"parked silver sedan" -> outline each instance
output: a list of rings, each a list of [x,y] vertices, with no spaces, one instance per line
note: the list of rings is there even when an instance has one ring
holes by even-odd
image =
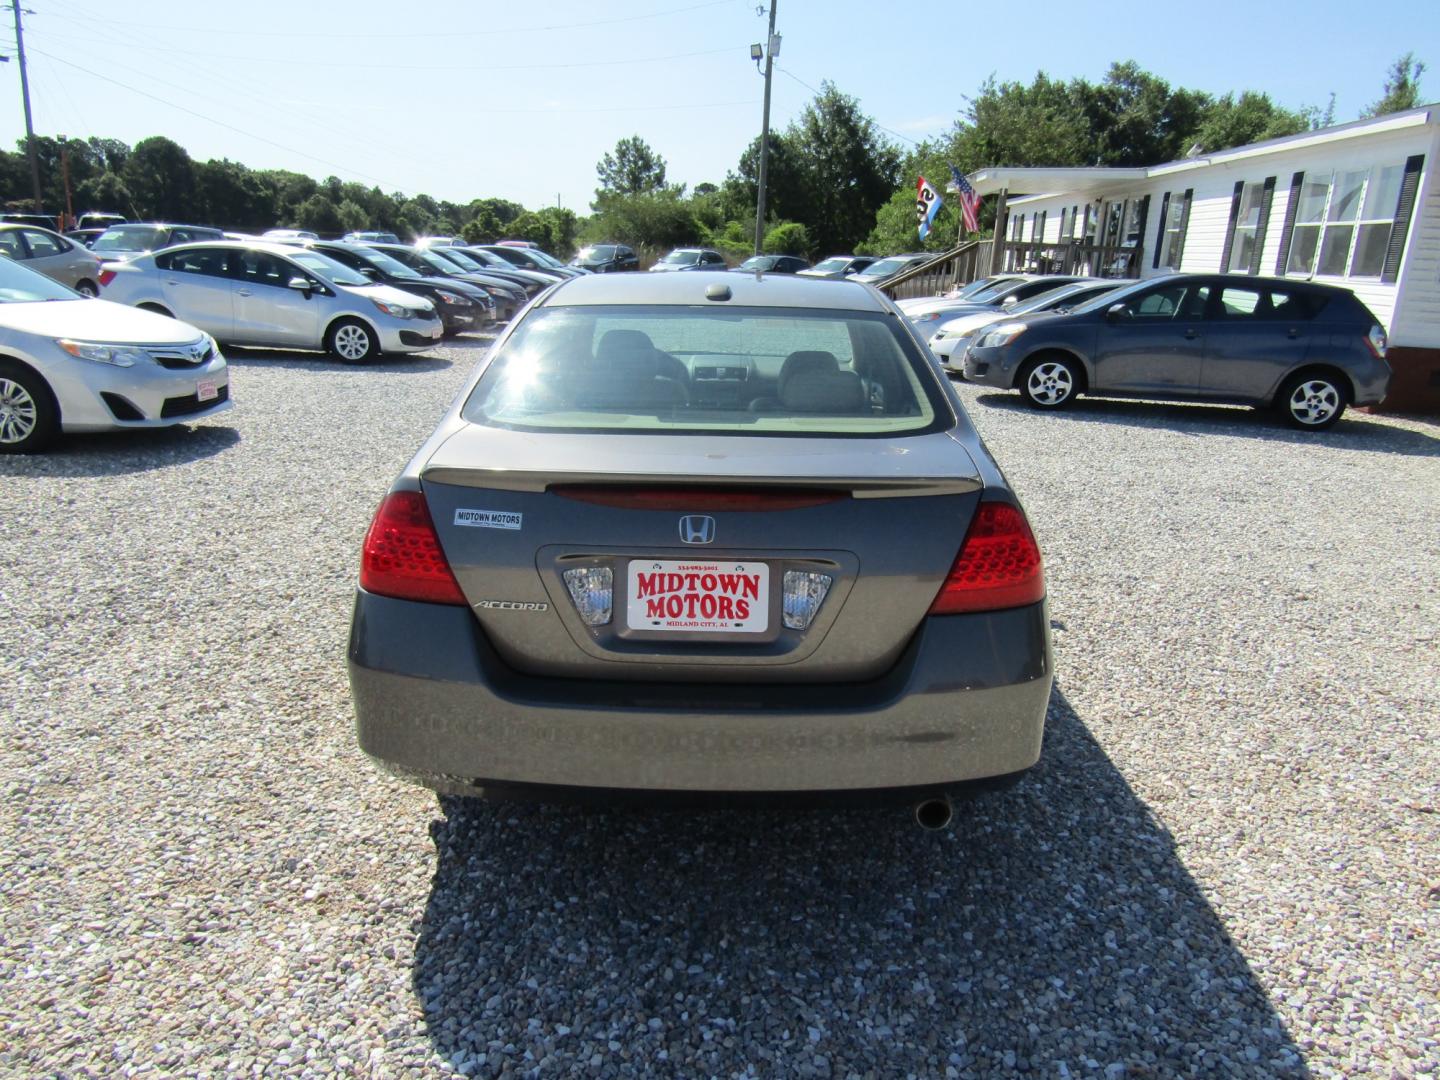
[[[170,426],[215,415],[230,408],[227,364],[212,339],[194,326],[81,295],[24,266],[0,258],[0,453],[24,453],[43,449],[61,433]]]
[[[30,225],[0,224],[0,253],[88,296],[97,296],[99,292],[98,280],[101,260],[80,244],[48,229]]]
[[[209,242],[180,246],[102,267],[101,282],[105,298],[190,321],[225,342],[239,345],[327,351],[347,363],[364,363],[385,354],[423,350],[441,342],[442,322],[431,301],[377,282],[316,251],[260,242]]]
[[[842,792],[915,805],[922,824],[944,824],[951,790],[1012,781],[1037,761],[1052,675],[1041,555],[1018,501],[908,321],[878,291],[853,283],[695,271],[687,274],[590,275],[560,284],[537,300],[506,333],[382,501],[365,540],[348,657],[361,747],[386,769],[447,793],[566,799],[578,790],[612,796],[767,796]]]

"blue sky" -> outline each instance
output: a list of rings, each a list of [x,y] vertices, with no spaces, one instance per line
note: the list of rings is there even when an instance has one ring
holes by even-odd
[[[27,0],[26,25],[36,131],[52,135],[174,138],[198,158],[228,157],[254,167],[282,167],[460,201],[488,195],[588,212],[598,159],[622,137],[640,133],[668,162],[671,181],[721,181],[759,129],[763,83],[747,53],[766,31],[755,0],[547,0],[536,4],[441,0]],[[772,94],[772,126],[781,127],[800,112],[824,79],[832,80],[901,143],[945,132],[987,75],[1027,81],[1037,72],[1099,80],[1112,60],[1131,59],[1172,83],[1217,93],[1262,89],[1285,106],[1324,105],[1335,92],[1337,121],[1347,121],[1379,96],[1386,68],[1408,50],[1433,68],[1421,82],[1425,100],[1440,100],[1440,1],[1274,4],[1214,0],[1202,9],[1120,0],[1004,5],[908,5],[842,0],[779,0],[777,30],[784,37]],[[0,138],[7,147],[24,134],[16,63],[1,73]]]

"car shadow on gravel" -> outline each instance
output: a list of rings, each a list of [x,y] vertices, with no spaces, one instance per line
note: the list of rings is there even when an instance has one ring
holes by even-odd
[[[949,833],[924,833],[901,811],[683,813],[494,806],[462,800],[431,826],[439,859],[416,947],[413,981],[434,1050],[458,1069],[494,1075],[507,1065],[519,1071],[692,1075],[943,1076],[1033,1071],[1043,1076],[1309,1075],[1301,1056],[1244,958],[1178,857],[1170,837],[1133,792],[1057,689],[1050,707],[1043,760],[1017,788],[964,805]]]
[[[224,350],[227,364],[234,368],[262,367],[268,369],[322,372],[355,372],[375,370],[403,373],[421,373],[448,369],[453,366],[453,360],[424,353],[419,353],[383,356],[380,360],[365,364],[345,364],[321,353],[279,352],[272,350],[250,350],[227,346]]]
[[[0,476],[51,477],[90,477],[139,473],[202,460],[219,454],[241,442],[241,435],[234,427],[198,424],[180,426],[64,436],[42,454],[0,456]]]
[[[1200,404],[1183,404],[1081,397],[1063,410],[1036,415],[1079,422],[1114,424],[1153,428],[1170,428],[1196,435],[1220,434],[1302,445],[1318,445],[1412,456],[1440,456],[1440,437],[1380,422],[1351,410],[1329,431],[1305,432],[1287,427],[1270,412],[1246,407]],[[989,408],[1031,413],[1018,394],[982,393],[974,400]]]

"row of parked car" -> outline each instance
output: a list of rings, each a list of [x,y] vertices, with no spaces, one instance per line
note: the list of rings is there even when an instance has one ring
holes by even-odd
[[[1293,427],[1321,431],[1336,423],[1349,405],[1377,405],[1387,393],[1391,372],[1386,359],[1387,336],[1378,320],[1350,290],[1310,282],[1237,275],[1174,274],[1142,281],[1010,274],[974,281],[946,296],[900,301],[898,306],[925,336],[944,369],[954,377],[1006,390],[1015,389],[1033,409],[1066,408],[1081,394],[1244,404],[1277,410]]]

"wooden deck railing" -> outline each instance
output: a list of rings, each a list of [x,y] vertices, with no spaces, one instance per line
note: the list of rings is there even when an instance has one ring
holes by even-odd
[[[1005,241],[1002,252],[1002,268],[1008,272],[1075,275],[1108,278],[1134,278],[1139,276],[1140,262],[1143,252],[1140,247],[1072,242],[1049,243],[1043,242]]]
[[[876,286],[893,300],[939,295],[954,287],[964,284],[988,273],[991,245],[989,240],[971,240],[945,252],[937,253],[934,259],[897,274]]]

